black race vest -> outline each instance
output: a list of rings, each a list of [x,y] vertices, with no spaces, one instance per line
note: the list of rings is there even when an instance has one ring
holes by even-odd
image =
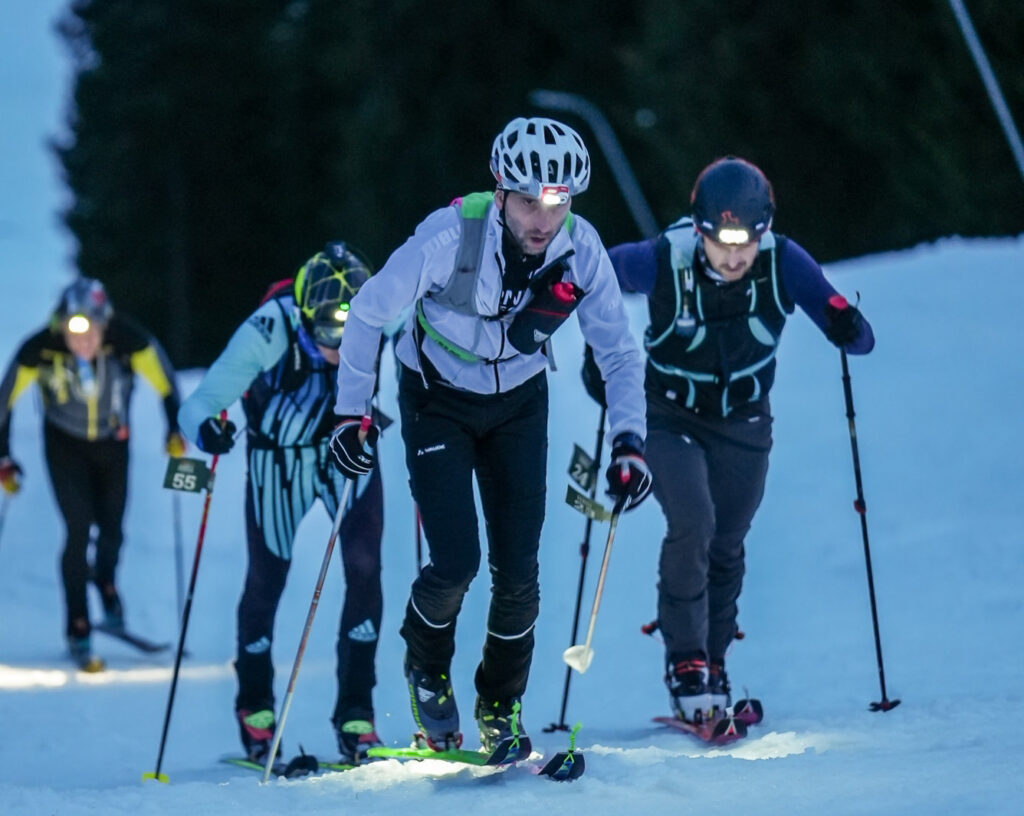
[[[782,289],[776,262],[778,246],[787,239],[767,231],[760,239],[760,249],[752,269],[739,281],[719,284],[707,277],[696,257],[697,238],[689,218],[683,218],[664,230],[657,245],[657,275],[653,291],[648,297],[650,322],[645,334],[645,347],[648,352],[646,387],[687,408],[726,417],[738,406],[759,401],[769,393],[774,381],[776,347],[792,304]]]

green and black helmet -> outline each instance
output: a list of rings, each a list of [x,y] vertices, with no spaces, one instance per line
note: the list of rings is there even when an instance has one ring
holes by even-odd
[[[368,260],[358,250],[343,242],[329,242],[323,252],[318,252],[301,267],[294,280],[294,295],[302,316],[303,324],[317,344],[329,348],[339,348],[351,300],[374,271]]]

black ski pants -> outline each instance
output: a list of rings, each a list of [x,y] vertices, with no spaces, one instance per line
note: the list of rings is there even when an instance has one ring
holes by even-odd
[[[487,700],[505,700],[525,693],[534,645],[534,627],[539,607],[538,548],[545,510],[548,406],[546,374],[542,373],[509,392],[483,396],[437,384],[425,389],[418,373],[403,367],[400,375],[399,400],[412,495],[418,505],[431,559],[413,584],[401,633],[406,641],[408,662],[420,669],[432,672],[448,671],[454,653],[456,622],[465,594],[481,563],[481,548],[473,486],[475,472],[487,533],[492,590],[483,655],[474,679],[478,693]]]
[[[772,440],[770,409],[767,400],[752,408],[724,418],[695,413],[648,391],[647,461],[653,474],[653,492],[668,522],[659,563],[658,618],[665,642],[667,663],[699,651],[712,660],[722,660],[737,631],[737,605],[745,570],[745,538],[763,495]]]
[[[238,681],[236,708],[252,711],[274,708],[272,645],[276,615],[291,564],[293,539],[300,522],[319,497],[333,519],[347,480],[326,461],[324,450],[312,448],[250,449],[246,501],[248,568],[237,614],[237,654],[235,664]],[[381,545],[383,526],[383,491],[379,466],[359,479],[351,490],[339,532],[338,547],[346,581],[336,648],[338,693],[331,721],[338,725],[352,719],[373,719],[372,690],[376,684],[375,661],[382,616]]]
[[[60,561],[66,608],[66,631],[69,636],[82,637],[90,634],[87,589],[91,574],[98,586],[109,590],[116,586],[116,569],[123,537],[122,524],[127,498],[128,440],[85,440],[70,435],[49,423],[44,423],[45,456],[55,497],[66,526],[66,542]],[[97,527],[94,561],[91,568],[87,557],[93,524]]]

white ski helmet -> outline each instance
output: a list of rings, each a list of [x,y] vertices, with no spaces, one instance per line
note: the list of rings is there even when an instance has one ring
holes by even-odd
[[[501,189],[522,193],[537,198],[552,196],[561,203],[565,203],[569,197],[585,191],[589,185],[590,161],[588,152],[580,136],[570,127],[549,118],[525,118],[519,117],[508,123],[493,143],[490,164],[491,170]]]

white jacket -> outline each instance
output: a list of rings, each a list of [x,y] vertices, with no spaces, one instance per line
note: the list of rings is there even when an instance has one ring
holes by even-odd
[[[375,365],[383,328],[408,310],[405,328],[395,351],[401,362],[414,371],[420,371],[414,328],[416,320],[415,303],[427,293],[440,291],[452,276],[461,232],[461,219],[457,207],[451,206],[432,212],[377,273],[368,280],[352,300],[341,351],[335,412],[340,415],[362,415],[373,392],[376,379]],[[593,348],[605,381],[611,439],[624,431],[646,436],[643,359],[631,334],[619,286],[606,251],[593,225],[575,214],[572,236],[563,225],[545,252],[548,262],[574,248],[567,277],[585,292],[575,313],[585,339]],[[530,299],[528,294],[509,315],[499,321],[457,313],[425,297],[423,311],[431,326],[445,338],[491,363],[462,360],[424,336],[421,350],[450,387],[480,394],[504,393],[520,385],[544,369],[548,359],[543,353],[521,354],[511,347],[505,335],[509,323]],[[502,231],[497,207],[493,202],[487,212],[483,255],[476,288],[476,307],[481,315],[497,315],[501,289],[501,270],[495,256],[501,255]]]

